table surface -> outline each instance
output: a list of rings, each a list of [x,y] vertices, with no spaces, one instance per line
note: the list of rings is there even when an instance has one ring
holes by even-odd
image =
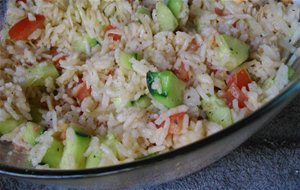
[[[300,96],[299,96],[274,119],[261,130],[238,148],[220,160],[206,168],[183,178],[162,184],[147,189],[230,189],[300,189]],[[62,188],[57,188],[34,184],[0,176],[0,190],[22,190],[27,189],[42,190],[57,190]]]

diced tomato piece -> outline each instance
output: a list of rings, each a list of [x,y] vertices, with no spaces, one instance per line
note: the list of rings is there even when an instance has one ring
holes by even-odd
[[[58,71],[62,71],[62,68],[60,64],[60,61],[62,61],[66,59],[66,56],[62,56],[62,57],[58,59],[55,61],[53,61],[53,63]]]
[[[174,69],[172,70],[180,80],[187,82],[188,82],[190,78],[189,75],[188,70],[187,72],[183,63],[182,63],[179,68],[180,69]]]
[[[232,25],[235,29],[237,26],[237,24],[239,20],[235,21]]]
[[[57,70],[62,71],[62,67],[60,65],[60,61],[65,60],[66,58],[66,56],[63,56],[59,58],[60,59],[52,60],[52,61],[55,66],[57,69]],[[49,54],[53,55],[51,56],[53,57],[57,55],[58,54],[57,49],[58,48],[51,48]]]
[[[164,122],[159,125],[154,124],[156,125],[156,128],[160,128],[164,126],[165,122]]]
[[[219,8],[215,8],[214,10],[217,15],[220,16],[226,16],[227,15],[224,11],[224,10]]]
[[[35,15],[36,20],[34,21],[30,21],[27,17],[23,19],[17,23],[10,29],[8,33],[11,39],[15,41],[20,40],[25,40],[36,30],[40,28],[43,28],[44,26],[45,17],[42,15]]]
[[[115,41],[120,41],[121,40],[121,36],[117,34],[109,33],[108,36],[109,37],[113,39]]]
[[[246,69],[243,68],[236,72],[231,74],[226,80],[227,85],[230,86],[233,84],[234,84],[240,89],[242,89],[242,87],[246,87],[248,90],[248,84],[252,82],[252,80],[249,74]]]
[[[212,74],[216,74],[218,71],[218,70],[210,67],[208,67],[208,73],[210,74],[214,73]]]
[[[156,118],[150,118],[149,121],[153,123],[156,127],[156,128],[160,128],[163,127],[165,122],[163,122],[159,125],[155,124],[155,122]]]
[[[224,95],[224,99],[226,100],[228,106],[231,108],[233,107],[233,100],[236,99],[237,99],[239,108],[244,108],[246,106],[245,103],[248,99],[248,97],[239,89],[235,83],[232,83],[232,84],[228,89]]]
[[[87,97],[91,95],[91,88],[87,88],[87,87],[86,83],[83,83],[77,92],[75,96],[80,102]]]
[[[192,52],[196,52],[199,48],[200,47],[196,40],[197,39],[193,39],[190,43],[187,49],[188,51]]]
[[[169,134],[180,134],[183,124],[183,121],[185,113],[183,112],[181,113],[180,113],[170,116],[170,121]]]
[[[170,134],[168,135],[179,134],[180,134],[181,131],[183,126],[183,120],[186,113],[184,112],[180,112],[182,113],[178,113],[173,115],[169,117],[170,121],[170,125],[168,133]],[[156,126],[156,128],[160,128],[164,126],[165,122],[165,121],[160,124],[159,125],[155,124],[155,119],[152,118],[151,120],[150,118],[150,122],[153,122]]]
[[[112,75],[110,76],[114,76],[116,69],[114,68],[110,68],[109,70],[108,68],[107,75],[107,76]]]
[[[117,28],[111,25],[108,25],[105,29],[105,33],[108,33],[107,35],[109,35],[107,36],[111,38],[115,41],[120,41],[121,39],[121,35],[112,33],[110,33],[109,34],[109,30],[112,30]]]
[[[115,29],[117,28],[112,25],[108,25],[104,30],[104,33],[108,32],[110,30]]]

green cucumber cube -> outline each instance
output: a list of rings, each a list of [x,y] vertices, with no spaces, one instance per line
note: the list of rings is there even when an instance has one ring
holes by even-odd
[[[80,169],[85,168],[86,164],[86,158],[84,155],[85,152],[89,146],[89,145],[91,138],[88,136],[84,136],[77,133],[76,132],[71,126],[67,130],[66,135],[65,146],[60,164],[60,168],[63,169]]]
[[[160,27],[160,31],[168,31],[172,32],[175,31],[179,24],[176,18],[168,7],[164,4],[160,2],[156,4],[157,16],[158,23]]]
[[[24,83],[23,84],[24,87],[32,87],[43,86],[45,83],[45,79],[49,77],[53,78],[51,79],[56,79],[59,75],[59,73],[53,63],[49,62],[42,62],[44,63],[37,64],[26,70]]]
[[[204,101],[203,100],[202,106],[207,116],[208,120],[216,123],[224,127],[227,127],[233,123],[232,114],[231,116],[231,111],[224,101],[219,98],[215,96],[211,96],[208,100]]]
[[[248,59],[249,55],[250,49],[248,45],[242,41],[236,38],[226,35],[219,35],[216,39],[219,46],[218,53],[220,60],[224,62],[224,65],[227,70],[232,71]]]
[[[0,134],[3,135],[10,133],[24,122],[23,120],[8,119],[4,121],[0,121]]]
[[[63,143],[60,141],[54,138],[50,146],[46,152],[42,160],[42,163],[47,164],[48,164],[50,168],[59,168],[63,153],[64,147]]]
[[[41,126],[37,124],[32,122],[28,122],[25,130],[23,136],[23,141],[27,143],[32,145],[36,144],[36,138],[42,134],[43,130]]]

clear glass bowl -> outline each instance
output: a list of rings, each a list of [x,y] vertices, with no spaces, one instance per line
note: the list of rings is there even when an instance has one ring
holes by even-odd
[[[294,64],[294,67],[297,72],[295,79],[275,98],[248,117],[221,131],[204,139],[175,150],[150,158],[120,165],[99,168],[78,170],[41,170],[32,168],[29,163],[25,155],[17,152],[13,152],[11,144],[0,143],[0,174],[14,177],[50,185],[71,187],[108,188],[120,188],[144,186],[158,184],[188,175],[201,169],[221,158],[237,147],[262,127],[265,123],[269,121],[285,107],[298,94],[300,87],[300,60],[296,59]],[[5,10],[5,4],[6,0],[0,0],[0,27],[3,23]]]

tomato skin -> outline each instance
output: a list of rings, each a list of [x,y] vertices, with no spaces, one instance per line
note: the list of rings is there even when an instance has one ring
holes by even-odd
[[[227,90],[224,95],[224,99],[226,100],[227,105],[231,108],[233,108],[233,100],[236,99],[238,100],[238,104],[239,108],[243,108],[246,107],[245,103],[248,99],[248,98],[238,87],[234,82]]]
[[[27,0],[16,0],[16,3],[19,3],[21,1],[25,3],[27,3]]]
[[[45,17],[42,15],[40,15],[36,14],[35,16],[36,20],[34,21],[30,21],[27,17],[23,19],[18,22],[10,29],[8,33],[11,39],[11,40],[15,41],[22,40],[27,40],[30,35],[36,30],[40,28],[43,28],[44,26]]]
[[[179,79],[185,82],[188,82],[190,79],[188,71],[187,72],[183,63],[182,63],[179,68],[180,69],[174,69],[172,70],[176,75]]]
[[[121,40],[121,36],[117,34],[109,33],[108,36],[109,37],[113,39],[115,41],[120,41]]]
[[[252,80],[249,74],[246,69],[242,68],[244,69],[241,69],[237,72],[234,73],[229,76],[226,80],[227,85],[230,86],[233,84],[235,84],[239,89],[243,89],[241,88],[246,87],[247,91],[248,89],[249,91],[248,84],[252,82]]]
[[[225,16],[228,15],[224,13],[224,10],[219,8],[215,8],[214,10],[217,15],[223,17],[221,16]]]
[[[180,113],[170,116],[170,121],[169,134],[180,134],[183,124],[183,121],[185,114],[183,111],[182,113]]]
[[[115,41],[120,41],[121,39],[121,35],[112,33],[108,33],[109,30],[112,30],[117,28],[111,25],[109,25],[106,27],[104,32],[109,34],[106,35],[111,38]]]
[[[232,25],[235,29],[237,26],[237,24],[239,20],[235,21]]]
[[[156,127],[158,129],[164,126],[165,122],[160,123],[162,124],[157,125],[155,122],[155,120],[158,118],[150,118],[149,121],[153,123]]]
[[[78,100],[78,101],[82,102],[85,98],[91,95],[91,88],[87,88],[87,87],[86,83],[82,83],[84,84],[80,84],[82,85],[79,89],[75,95],[75,96]]]
[[[115,29],[117,28],[112,25],[108,25],[104,30],[104,33],[106,33],[110,30]]]

